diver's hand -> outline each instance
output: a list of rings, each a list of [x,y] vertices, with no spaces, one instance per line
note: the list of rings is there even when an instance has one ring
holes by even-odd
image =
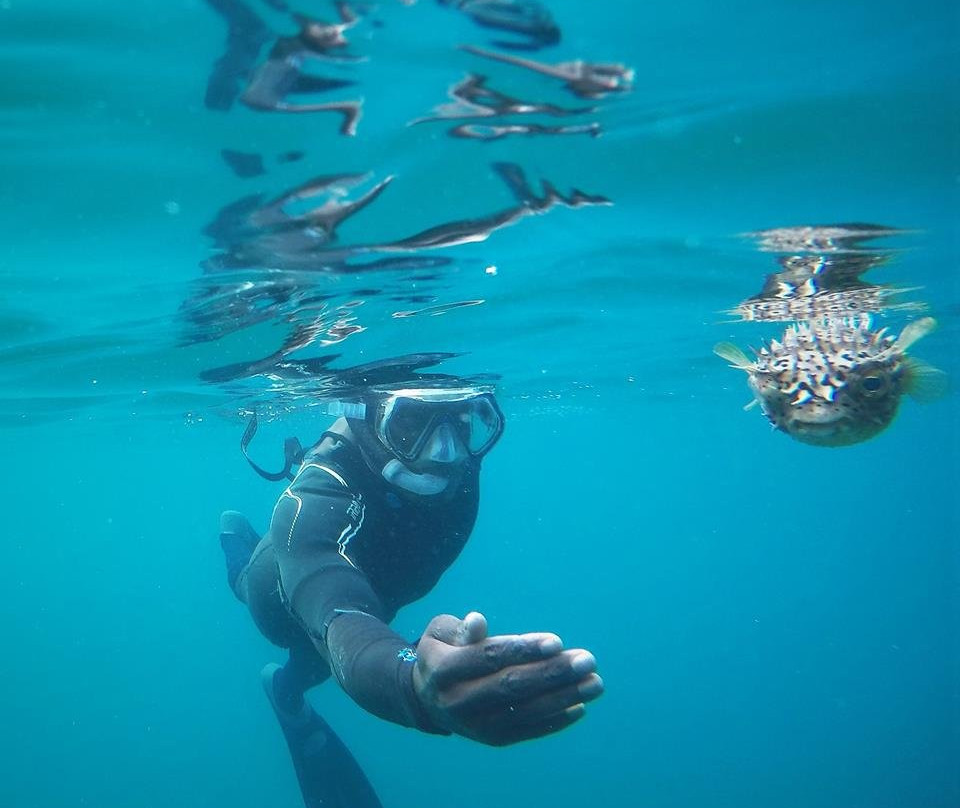
[[[414,689],[428,715],[439,728],[491,745],[500,746],[553,733],[571,725],[585,714],[584,703],[598,697],[603,691],[603,682],[595,672],[596,664],[593,655],[583,649],[563,650],[560,638],[548,633],[488,636],[486,618],[481,614],[472,611],[462,620],[450,615],[434,617],[423,634],[417,648],[418,659],[413,672]]]

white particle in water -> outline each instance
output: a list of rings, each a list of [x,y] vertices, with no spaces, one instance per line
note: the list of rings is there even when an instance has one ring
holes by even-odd
[[[175,201],[167,201],[164,206],[165,211],[170,215],[177,215],[181,212],[181,208],[179,204]]]

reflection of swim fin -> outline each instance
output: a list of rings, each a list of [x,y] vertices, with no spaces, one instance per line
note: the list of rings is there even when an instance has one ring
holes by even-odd
[[[505,162],[497,162],[492,164],[492,168],[506,184],[518,202],[523,205],[533,208],[537,207],[541,201],[536,196],[527,181],[523,170],[518,164]]]
[[[383,808],[381,803],[369,782],[350,752],[325,721],[315,712],[306,699],[297,713],[293,714],[281,708],[274,687],[274,676],[281,666],[269,663],[262,671],[261,680],[284,734],[300,786],[306,808]]]

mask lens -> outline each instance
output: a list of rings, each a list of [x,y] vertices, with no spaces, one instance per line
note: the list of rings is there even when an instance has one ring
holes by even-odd
[[[479,456],[489,450],[500,436],[503,428],[502,415],[489,395],[481,395],[464,400],[446,401],[432,401],[409,397],[396,397],[383,412],[380,433],[387,446],[400,457],[410,460],[416,457],[435,428],[442,423],[448,424],[472,456]]]
[[[419,448],[419,443],[425,434],[434,414],[430,405],[413,399],[397,398],[383,424],[383,433],[390,447],[400,456],[410,459],[416,454]]]
[[[502,417],[488,397],[482,397],[472,400],[469,404],[469,409],[463,416],[469,428],[466,436],[466,444],[471,454],[478,455],[490,449],[502,430]]]

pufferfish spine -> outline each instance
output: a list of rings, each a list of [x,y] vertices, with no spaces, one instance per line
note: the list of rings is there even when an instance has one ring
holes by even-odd
[[[814,323],[802,322],[790,325],[785,330],[781,341],[771,339],[769,345],[756,352],[755,372],[759,376],[770,376],[783,394],[794,396],[790,404],[799,405],[814,397],[833,402],[837,391],[844,386],[847,374],[859,364],[879,356],[894,344],[894,338],[885,334],[886,329],[872,332],[869,314],[854,318],[824,318]]]

